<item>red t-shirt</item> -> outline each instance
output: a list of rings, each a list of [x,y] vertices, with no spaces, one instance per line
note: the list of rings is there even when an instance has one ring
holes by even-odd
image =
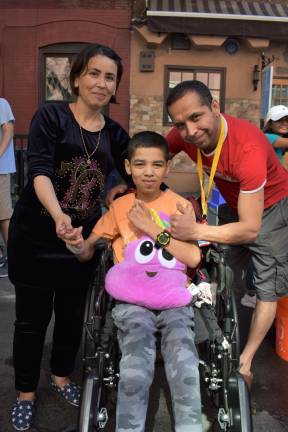
[[[227,123],[227,133],[223,145],[214,180],[222,195],[230,206],[237,209],[237,204],[239,192],[250,193],[257,191],[264,187],[264,207],[268,208],[288,195],[288,173],[279,161],[273,148],[261,130],[251,123],[243,119],[240,119],[226,115],[223,116]],[[197,148],[192,144],[184,141],[181,137],[179,131],[173,127],[166,137],[169,145],[169,149],[171,153],[175,154],[182,151],[186,152],[193,161],[197,162]],[[209,175],[214,153],[208,155],[202,154],[203,168]]]

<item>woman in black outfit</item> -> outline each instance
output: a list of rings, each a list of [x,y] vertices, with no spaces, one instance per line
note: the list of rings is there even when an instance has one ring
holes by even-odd
[[[28,183],[16,206],[10,225],[8,248],[9,278],[15,286],[16,296],[16,315],[13,353],[15,372],[15,382],[19,395],[11,413],[12,424],[16,430],[27,430],[33,422],[35,395],[40,373],[40,366],[46,331],[54,309],[55,319],[51,360],[51,387],[73,405],[78,406],[80,394],[78,386],[69,380],[72,371],[81,336],[83,311],[88,283],[91,276],[93,263],[80,263],[66,248],[65,243],[58,237],[81,224],[86,238],[101,214],[99,195],[103,190],[106,176],[115,168],[125,179],[124,160],[129,137],[120,125],[101,113],[101,108],[114,100],[123,70],[120,57],[109,48],[101,45],[90,44],[80,53],[73,64],[70,76],[71,87],[76,101],[70,104],[65,102],[49,103],[41,107],[32,119],[29,135],[28,154]]]

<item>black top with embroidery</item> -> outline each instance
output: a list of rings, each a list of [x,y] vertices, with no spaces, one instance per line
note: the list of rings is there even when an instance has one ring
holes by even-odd
[[[70,257],[75,259],[70,252],[66,250],[65,245],[56,235],[54,221],[37,198],[32,181],[36,176],[43,175],[51,179],[59,202],[63,211],[71,216],[73,226],[83,226],[83,236],[87,237],[101,214],[99,195],[103,192],[105,179],[110,172],[116,168],[120,175],[127,181],[124,165],[129,136],[119,124],[105,115],[105,125],[101,132],[99,146],[91,158],[91,164],[87,163],[87,158],[81,137],[79,125],[67,103],[63,102],[45,104],[37,111],[32,120],[30,129],[27,154],[28,160],[28,183],[16,205],[11,223],[9,245],[9,276],[13,279],[24,272],[24,266],[16,260],[26,261],[27,266],[35,269],[35,260],[52,261]],[[97,145],[99,132],[91,132],[82,128],[84,140],[89,154],[91,154]],[[28,255],[31,262],[31,267],[28,262]],[[30,271],[26,266],[26,272]]]

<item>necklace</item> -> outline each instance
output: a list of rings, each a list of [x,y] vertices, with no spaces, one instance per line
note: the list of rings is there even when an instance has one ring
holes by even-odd
[[[88,152],[84,138],[82,129],[80,125],[79,124],[81,138],[83,146],[86,155],[87,161],[87,163],[90,167],[91,163],[91,158],[96,152],[98,148],[100,143],[101,131],[101,130],[99,131],[97,143],[93,151],[89,154]]]

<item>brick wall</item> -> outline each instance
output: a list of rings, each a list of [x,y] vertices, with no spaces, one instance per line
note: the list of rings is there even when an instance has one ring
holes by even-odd
[[[24,0],[0,0],[0,8],[20,8],[45,9],[54,8],[52,9],[69,8],[82,8],[105,9],[131,9],[132,0],[25,0],[25,6],[24,4]]]
[[[42,0],[38,2],[30,0],[29,4],[31,8],[26,7],[22,9],[1,8],[4,2],[0,0],[0,94],[10,102],[16,119],[16,134],[27,133],[31,119],[39,105],[40,75],[40,49],[53,44],[98,42],[110,46],[121,56],[124,66],[124,73],[117,95],[119,104],[110,106],[110,116],[128,129],[129,119],[129,82],[130,60],[130,16],[129,0],[121,1],[95,2],[102,5],[103,9],[72,8],[68,10],[63,8],[55,9],[33,9],[32,5],[36,3],[41,6]],[[117,10],[103,7],[108,4],[117,4]],[[13,5],[17,4],[16,0],[9,0]],[[52,0],[43,3],[53,4]],[[68,0],[71,5],[73,0]],[[56,3],[63,3],[63,0]]]

